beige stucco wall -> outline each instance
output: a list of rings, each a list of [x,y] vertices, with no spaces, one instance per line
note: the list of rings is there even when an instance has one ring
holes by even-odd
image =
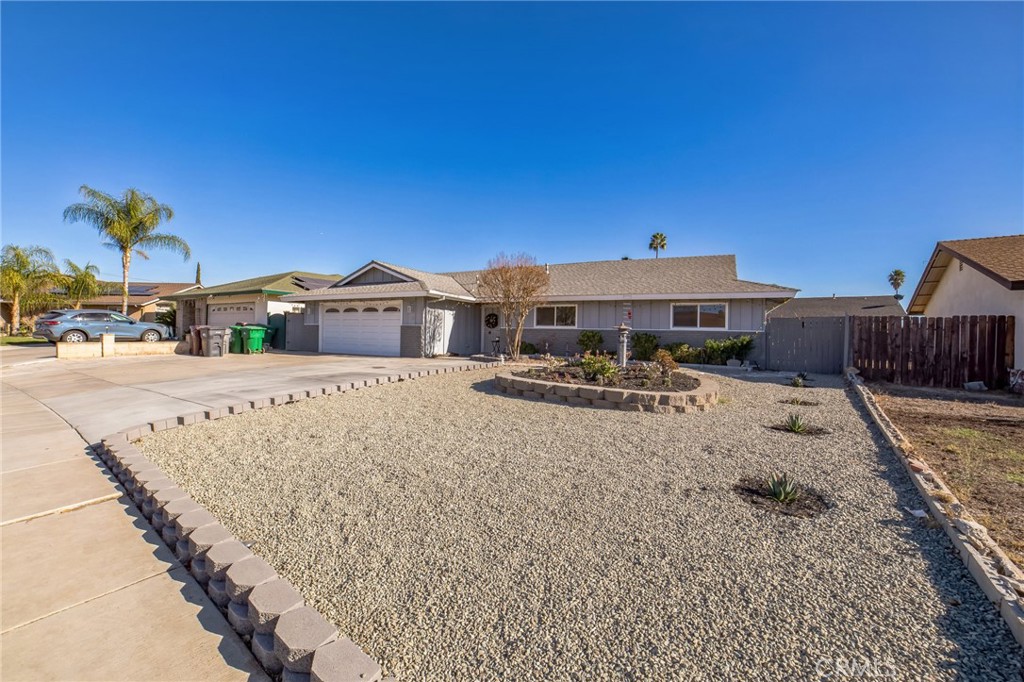
[[[924,315],[944,317],[958,315],[1012,315],[1016,316],[1014,359],[1016,368],[1024,367],[1024,290],[1010,290],[965,263],[961,269],[959,260],[953,258],[929,301]]]

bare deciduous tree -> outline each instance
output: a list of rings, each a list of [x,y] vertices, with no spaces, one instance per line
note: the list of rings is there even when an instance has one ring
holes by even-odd
[[[511,255],[501,253],[488,262],[488,268],[479,275],[479,295],[499,308],[504,322],[505,337],[512,360],[519,360],[524,324],[530,310],[543,303],[549,284],[550,278],[546,268],[537,264],[533,257],[523,253]]]

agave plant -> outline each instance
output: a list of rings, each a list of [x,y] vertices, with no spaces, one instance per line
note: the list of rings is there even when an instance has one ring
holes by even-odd
[[[799,376],[795,376],[791,381],[791,386],[798,388],[804,387],[805,383],[803,378]]]
[[[791,478],[787,473],[773,474],[767,479],[767,487],[769,495],[774,499],[783,504],[789,504],[795,501],[799,495],[799,489],[795,479]]]
[[[798,414],[790,414],[787,418],[785,425],[786,430],[794,433],[801,434],[806,432],[808,427],[803,417]]]

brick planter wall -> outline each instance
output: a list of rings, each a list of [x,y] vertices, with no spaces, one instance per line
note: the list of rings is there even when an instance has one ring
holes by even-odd
[[[587,407],[663,413],[687,413],[704,411],[718,402],[719,390],[717,383],[705,376],[700,377],[700,386],[696,389],[684,392],[669,392],[645,391],[608,387],[566,384],[514,376],[510,373],[502,373],[495,377],[494,384],[498,391],[512,396]]]

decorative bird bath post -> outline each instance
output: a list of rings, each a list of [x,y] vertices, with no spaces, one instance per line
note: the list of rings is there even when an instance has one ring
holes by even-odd
[[[618,352],[617,360],[620,367],[625,367],[627,362],[628,339],[630,328],[625,323],[621,323],[618,328],[619,335]]]

